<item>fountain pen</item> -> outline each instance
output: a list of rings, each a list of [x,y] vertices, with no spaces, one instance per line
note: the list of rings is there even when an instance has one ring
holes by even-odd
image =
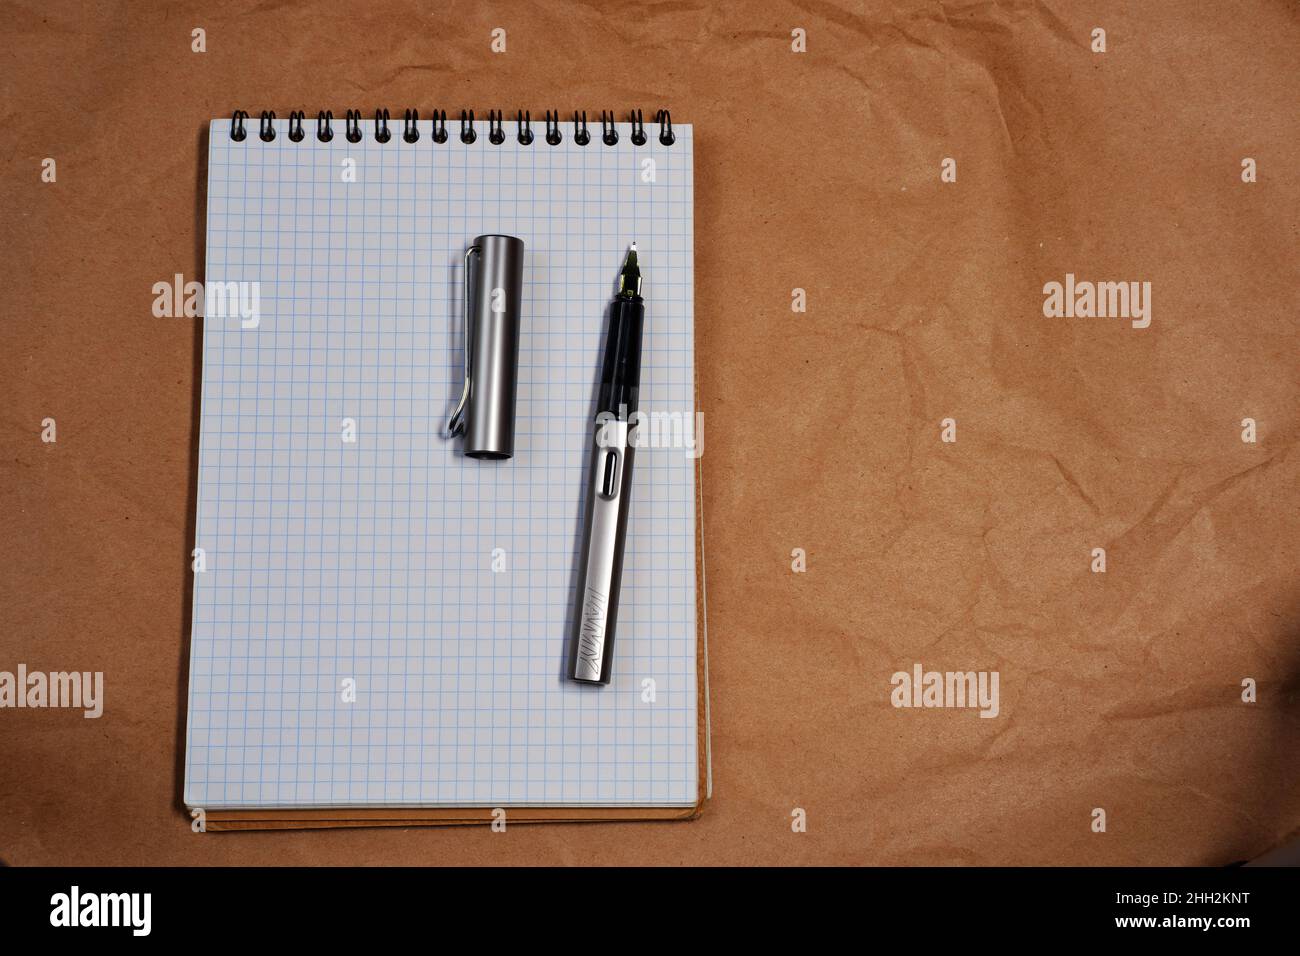
[[[611,680],[614,642],[630,500],[635,425],[631,421],[638,409],[644,307],[636,245],[633,241],[622,268],[617,291],[611,307],[594,427],[594,441],[586,495],[585,531],[577,580],[575,622],[570,648],[568,676],[575,681],[607,685]]]

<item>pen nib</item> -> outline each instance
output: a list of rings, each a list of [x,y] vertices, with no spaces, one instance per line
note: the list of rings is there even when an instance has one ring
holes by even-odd
[[[620,274],[619,287],[619,295],[627,297],[640,295],[641,285],[641,275],[638,265],[637,249],[636,242],[632,241]]]

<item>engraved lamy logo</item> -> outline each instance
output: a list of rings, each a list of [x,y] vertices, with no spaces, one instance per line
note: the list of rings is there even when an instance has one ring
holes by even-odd
[[[600,656],[604,643],[606,597],[593,588],[588,586],[584,600],[582,619],[579,635],[579,659],[587,669],[598,675],[600,670]]]

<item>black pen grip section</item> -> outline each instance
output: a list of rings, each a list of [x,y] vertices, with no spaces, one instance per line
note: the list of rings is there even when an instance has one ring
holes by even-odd
[[[597,411],[610,413],[619,418],[625,418],[638,409],[642,334],[644,318],[644,302],[640,296],[618,296],[613,300],[606,343]]]

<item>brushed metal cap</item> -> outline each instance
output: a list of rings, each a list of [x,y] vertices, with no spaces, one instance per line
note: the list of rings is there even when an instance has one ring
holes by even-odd
[[[464,454],[480,460],[503,460],[513,457],[524,254],[524,241],[512,236],[484,235],[477,237],[466,255],[465,297],[466,339],[465,384],[460,402],[448,425],[451,436],[464,434]]]

